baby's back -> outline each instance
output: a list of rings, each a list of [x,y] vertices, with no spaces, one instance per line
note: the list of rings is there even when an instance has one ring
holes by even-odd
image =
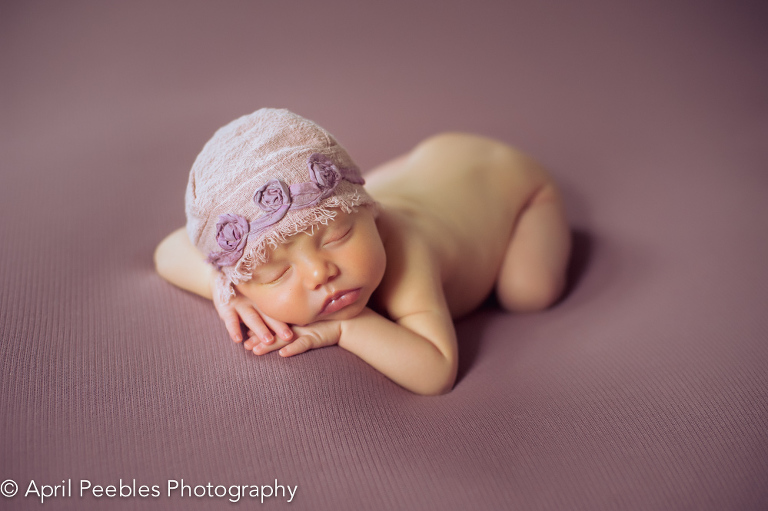
[[[433,254],[435,263],[439,268],[447,301],[454,317],[461,316],[476,308],[493,289],[517,216],[529,200],[549,179],[544,171],[532,160],[506,145],[490,139],[465,134],[443,134],[428,139],[420,144],[409,154],[383,165],[366,177],[368,190],[384,207],[384,220],[393,235],[404,237],[408,243],[426,243]]]

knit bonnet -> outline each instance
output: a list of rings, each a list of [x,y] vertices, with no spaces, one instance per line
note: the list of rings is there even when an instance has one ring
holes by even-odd
[[[310,230],[319,224],[326,224],[336,216],[335,207],[351,214],[357,206],[374,205],[375,201],[363,189],[364,180],[350,156],[331,134],[316,124],[287,110],[264,108],[235,120],[219,129],[205,145],[192,166],[185,197],[188,235],[191,241],[220,273],[217,279],[219,298],[225,303],[235,294],[233,286],[250,280],[254,269],[267,260],[269,250],[293,235]]]

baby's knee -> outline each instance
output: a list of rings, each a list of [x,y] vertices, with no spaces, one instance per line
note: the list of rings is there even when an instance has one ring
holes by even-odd
[[[514,278],[508,278],[504,281],[499,281],[496,289],[498,301],[503,308],[512,312],[534,312],[546,309],[555,304],[561,296],[565,287],[565,276],[547,272],[536,275],[527,274],[519,275]]]

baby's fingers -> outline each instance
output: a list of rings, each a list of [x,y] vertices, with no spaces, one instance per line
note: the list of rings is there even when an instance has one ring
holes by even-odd
[[[289,357],[303,353],[311,349],[320,347],[322,346],[315,337],[307,335],[298,338],[291,343],[279,350],[279,355],[283,357]]]
[[[256,337],[252,337],[244,342],[244,347],[257,355],[263,355],[282,348],[290,343],[287,341],[277,340],[269,344],[263,343]],[[253,332],[249,332],[251,335]]]
[[[240,308],[240,317],[245,325],[250,329],[249,336],[258,338],[257,339],[261,342],[268,344],[274,342],[274,336],[272,332],[265,322],[261,315],[250,306]]]
[[[243,340],[242,331],[240,324],[240,317],[234,309],[228,308],[223,308],[218,310],[219,316],[222,320],[232,340],[239,343]]]
[[[274,332],[281,340],[286,341],[291,341],[294,337],[293,331],[290,326],[283,322],[278,321],[271,318],[267,316],[262,316],[263,321],[268,325],[272,332]]]

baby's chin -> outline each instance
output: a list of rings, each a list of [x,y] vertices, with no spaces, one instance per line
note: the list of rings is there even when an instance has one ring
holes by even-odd
[[[328,315],[321,315],[319,314],[309,319],[287,318],[290,320],[284,322],[291,325],[302,327],[311,326],[312,324],[327,321],[342,321],[351,319],[361,314],[366,306],[365,303],[356,303]]]

